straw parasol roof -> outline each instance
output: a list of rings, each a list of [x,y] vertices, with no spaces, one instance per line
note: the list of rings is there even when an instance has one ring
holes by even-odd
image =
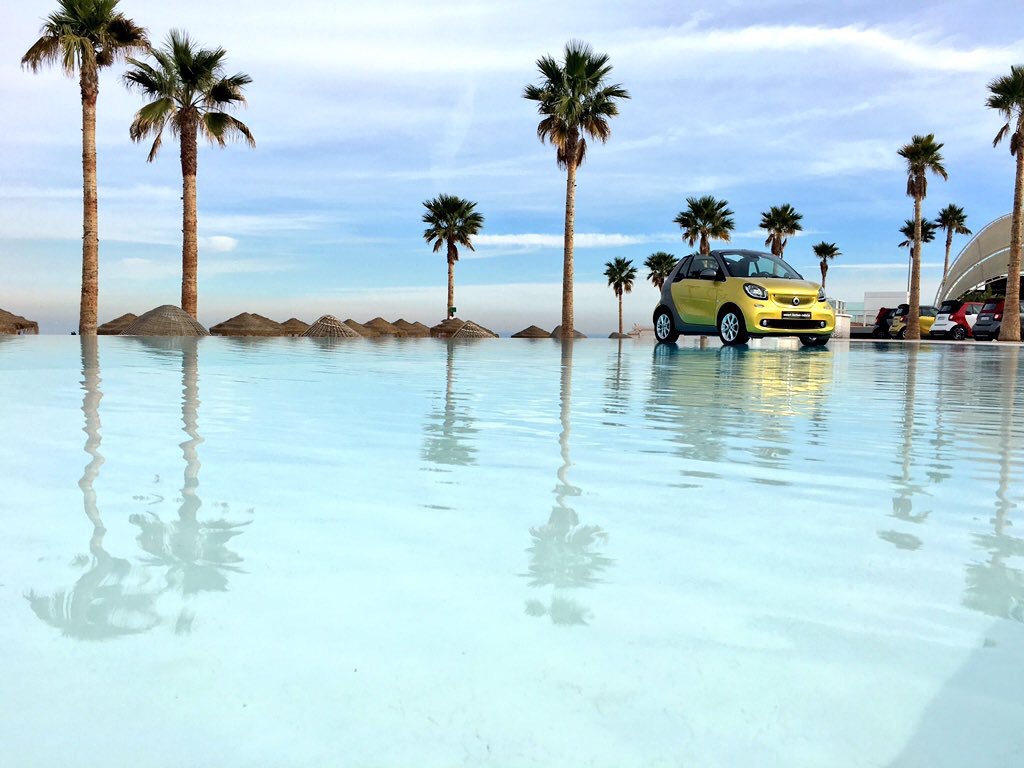
[[[464,321],[457,318],[450,318],[431,328],[430,333],[431,337],[452,339],[457,338],[498,338],[497,334],[471,321]]]
[[[561,339],[561,326],[560,324],[554,328],[550,335],[550,338],[557,339]],[[574,330],[573,339],[580,339],[587,338],[585,335],[578,331]]]
[[[39,332],[38,323],[27,319],[4,310],[0,309],[0,334],[21,335],[37,335]]]
[[[324,315],[314,322],[302,335],[305,337],[328,338],[358,338],[359,334],[345,323],[341,322],[331,315]]]
[[[512,335],[512,338],[545,339],[550,338],[550,333],[535,325],[532,325],[519,332]]]
[[[135,336],[209,336],[209,332],[193,318],[177,306],[171,305],[163,305],[141,315],[123,330],[119,335]]]
[[[97,327],[97,334],[102,335],[118,335],[133,322],[139,317],[133,313],[126,313]]]
[[[430,328],[420,323],[412,323],[400,318],[391,324],[403,332],[406,336],[413,337],[426,337],[430,336]]]
[[[289,336],[301,336],[310,326],[310,325],[296,318],[291,318],[288,320],[281,324]]]
[[[378,317],[364,323],[365,326],[372,329],[378,333],[378,335],[401,337],[406,335],[402,330],[380,317]]]
[[[344,324],[365,338],[374,338],[380,335],[377,331],[351,319],[345,319]]]
[[[265,337],[284,336],[288,334],[283,325],[263,316],[253,313],[242,313],[210,328],[211,335],[222,336],[254,336]]]
[[[627,334],[623,333],[621,334],[617,332],[611,332],[608,337],[610,339],[627,339],[632,338]]]

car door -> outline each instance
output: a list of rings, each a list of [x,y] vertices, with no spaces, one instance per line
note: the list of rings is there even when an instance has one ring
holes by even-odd
[[[686,322],[681,311],[684,303],[684,294],[685,280],[692,258],[688,256],[673,277],[670,287],[670,292],[676,313]]]
[[[677,302],[682,320],[688,325],[712,326],[716,324],[715,311],[717,304],[717,291],[719,283],[714,280],[700,279],[701,272],[709,269],[719,271],[719,264],[712,255],[696,255],[692,259],[680,287],[681,301]]]

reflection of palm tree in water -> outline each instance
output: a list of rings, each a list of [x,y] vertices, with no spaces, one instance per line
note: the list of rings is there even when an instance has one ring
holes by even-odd
[[[454,392],[454,366],[455,348],[461,343],[474,343],[470,341],[462,342],[449,340],[447,344],[446,379],[444,409],[429,416],[424,428],[427,434],[423,451],[423,458],[435,464],[465,466],[474,464],[476,449],[471,444],[474,435],[478,432],[468,411],[460,411],[458,404],[458,397]]]
[[[84,430],[87,436],[84,450],[91,456],[79,484],[83,497],[84,512],[94,526],[89,545],[91,558],[76,558],[76,565],[90,563],[90,567],[69,591],[59,591],[47,596],[31,592],[27,597],[35,614],[45,622],[63,630],[64,634],[82,639],[103,639],[146,631],[159,623],[160,619],[154,608],[156,593],[144,589],[129,561],[111,556],[102,545],[106,531],[98,509],[94,483],[104,462],[100,449],[101,443],[99,405],[102,396],[97,337],[80,336],[84,392],[82,409],[85,417]]]
[[[581,526],[576,512],[567,504],[567,498],[581,495],[581,489],[569,483],[571,418],[572,339],[562,343],[560,406],[561,433],[559,439],[562,460],[555,489],[555,503],[546,525],[529,529],[533,544],[526,550],[530,555],[527,577],[531,587],[553,586],[553,593],[549,605],[535,599],[526,602],[526,614],[533,616],[548,615],[553,623],[563,625],[587,624],[588,609],[563,594],[564,590],[591,586],[600,582],[599,574],[614,562],[595,548],[607,542],[607,533],[596,525]]]
[[[177,521],[165,523],[153,512],[132,515],[129,520],[141,530],[136,540],[148,556],[143,561],[148,567],[166,567],[166,589],[179,589],[187,597],[206,591],[226,591],[228,585],[227,572],[240,572],[241,557],[227,547],[228,542],[242,532],[241,528],[248,523],[233,523],[226,520],[200,521],[197,516],[202,504],[198,494],[200,462],[197,447],[204,441],[198,431],[198,339],[182,339],[182,412],[183,430],[189,438],[180,444],[185,462],[184,478]],[[175,631],[188,631],[192,621],[191,611],[186,606],[178,615]]]
[[[1005,365],[1003,376],[998,377],[1003,395],[1000,411],[1001,417],[999,482],[997,488],[993,533],[974,537],[976,545],[989,553],[988,561],[969,564],[966,570],[966,591],[963,599],[964,605],[992,616],[1024,622],[1024,570],[1006,566],[1005,559],[1015,557],[1024,557],[1024,539],[1008,535],[1007,529],[1011,526],[1010,512],[1016,506],[1010,497],[1013,463],[1013,422],[1019,361],[1016,351],[1012,349],[1004,359]]]

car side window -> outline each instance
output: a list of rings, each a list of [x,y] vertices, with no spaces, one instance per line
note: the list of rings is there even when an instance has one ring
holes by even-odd
[[[692,257],[687,257],[676,273],[673,279],[673,282],[677,282],[683,279],[687,276],[687,273]]]
[[[720,268],[717,262],[712,256],[701,256],[694,257],[688,271],[687,277],[690,279],[699,279],[701,272],[706,269],[713,269],[717,272]]]

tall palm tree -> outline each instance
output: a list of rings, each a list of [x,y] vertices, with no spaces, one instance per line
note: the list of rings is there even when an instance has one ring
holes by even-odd
[[[573,300],[573,252],[576,174],[585,157],[587,149],[586,137],[605,143],[610,136],[609,118],[619,115],[618,100],[631,98],[629,94],[620,84],[608,84],[608,77],[612,69],[607,55],[595,53],[588,44],[578,41],[569,41],[564,48],[564,60],[560,63],[550,56],[544,56],[535,62],[541,75],[539,84],[526,85],[522,94],[525,99],[537,102],[538,113],[544,116],[536,128],[540,140],[556,147],[556,163],[567,172],[565,209],[561,338],[573,339],[574,327]]]
[[[118,0],[58,0],[59,9],[46,18],[41,29],[41,36],[24,55],[21,61],[22,66],[36,73],[45,65],[59,64],[69,77],[78,72],[82,107],[83,225],[82,278],[80,309],[79,334],[96,335],[98,304],[98,192],[95,133],[100,70],[133,53],[145,50],[149,44],[146,31],[117,10]]]
[[[438,252],[443,245],[447,245],[448,281],[447,303],[445,317],[451,317],[455,314],[454,295],[454,265],[459,259],[457,246],[461,245],[474,251],[471,238],[478,234],[484,223],[484,217],[475,211],[476,203],[454,196],[443,194],[422,203],[426,210],[421,220],[429,226],[422,235],[428,244],[433,244],[433,252]]]
[[[963,208],[954,204],[949,204],[939,212],[935,222],[936,226],[946,232],[945,257],[943,271],[943,280],[948,272],[949,259],[954,234],[969,235],[973,233],[966,225],[967,216]]]
[[[913,219],[907,219],[899,230],[905,239],[900,242],[898,247],[902,248],[904,247],[908,248],[908,265],[907,288],[908,294],[910,293],[912,276],[914,245],[915,244],[914,233],[915,226]],[[921,243],[925,244],[933,242],[937,231],[937,225],[929,219],[924,219],[921,223]]]
[[[914,135],[911,142],[898,149],[898,154],[907,161],[907,195],[914,199],[914,228],[909,305],[907,321],[907,339],[915,340],[920,338],[920,271],[922,232],[921,204],[927,193],[927,174],[930,172],[944,179],[948,178],[940,151],[944,144],[935,142],[934,133],[924,136]]]
[[[650,255],[644,262],[644,267],[649,270],[648,278],[660,292],[662,289],[665,281],[677,262],[676,257],[672,254],[662,251],[658,251]]]
[[[629,259],[617,258],[612,261],[606,263],[604,274],[608,278],[608,283],[618,300],[618,335],[623,335],[623,313],[622,306],[623,294],[631,292],[638,272]]]
[[[138,111],[130,127],[131,140],[138,142],[150,136],[155,137],[147,161],[153,162],[162,143],[164,129],[169,127],[171,134],[179,138],[183,184],[182,309],[197,319],[197,267],[198,257],[196,180],[197,172],[197,140],[200,133],[209,141],[224,147],[229,139],[242,139],[254,148],[255,141],[248,127],[228,112],[246,103],[243,88],[253,81],[245,72],[226,76],[224,64],[226,52],[223,48],[202,49],[184,31],[172,30],[162,48],[149,51],[152,63],[129,58],[131,68],[124,76],[125,84],[153,100]]]
[[[1011,74],[993,80],[988,86],[991,94],[987,101],[987,106],[998,111],[1005,122],[994,139],[993,146],[998,145],[1006,135],[1010,133],[1009,150],[1016,160],[1016,168],[1006,295],[1000,340],[1020,341],[1020,283],[1019,278],[1022,255],[1022,228],[1024,224],[1024,65],[1011,66]]]
[[[828,243],[823,241],[813,246],[813,252],[818,259],[822,277],[821,287],[824,290],[826,282],[826,278],[829,267],[828,261],[842,255],[835,243]]]
[[[735,228],[733,213],[728,207],[728,201],[718,200],[709,194],[698,198],[687,197],[687,209],[679,213],[673,221],[683,229],[683,238],[691,247],[700,240],[699,250],[702,255],[710,253],[710,239],[730,242],[731,233]]]
[[[768,232],[768,236],[764,244],[770,247],[773,255],[781,257],[789,237],[803,230],[800,222],[803,217],[789,203],[778,206],[773,206],[766,212],[762,213],[760,228]]]

